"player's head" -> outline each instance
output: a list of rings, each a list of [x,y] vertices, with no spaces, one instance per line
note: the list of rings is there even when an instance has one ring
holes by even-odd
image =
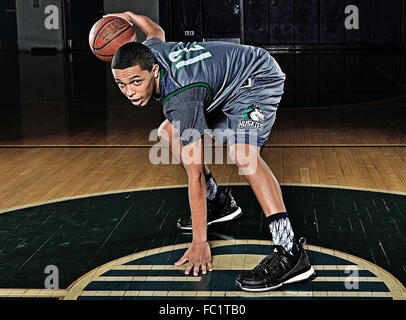
[[[150,49],[141,43],[133,42],[129,42],[119,48],[113,58],[111,65],[113,75],[115,80],[123,94],[136,106],[145,106],[155,92],[156,85],[158,86],[159,68]]]

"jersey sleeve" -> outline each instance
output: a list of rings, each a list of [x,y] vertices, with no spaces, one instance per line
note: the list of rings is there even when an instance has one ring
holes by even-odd
[[[172,125],[176,128],[179,133],[182,146],[188,145],[196,141],[201,138],[208,127],[205,115],[205,106],[211,95],[205,87],[196,87],[185,90],[179,93],[167,100],[163,106],[163,111],[165,116]]]
[[[146,40],[141,43],[143,44],[149,48],[151,49],[152,48],[164,42],[161,39],[154,37],[151,38]]]

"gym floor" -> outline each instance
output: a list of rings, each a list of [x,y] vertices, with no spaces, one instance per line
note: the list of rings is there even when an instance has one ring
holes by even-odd
[[[176,230],[176,219],[188,213],[187,177],[180,166],[169,164],[151,164],[148,156],[157,143],[149,135],[164,120],[160,105],[154,101],[144,108],[135,108],[129,104],[114,83],[108,65],[86,52],[48,54],[0,53],[2,95],[0,113],[0,239],[0,298],[115,299],[215,298],[262,299],[406,299],[406,258],[404,254],[406,222],[406,58],[403,51],[288,53],[272,52],[287,76],[285,92],[270,139],[262,154],[281,184],[287,208],[297,234],[307,238],[306,246],[318,277],[311,282],[288,286],[276,291],[259,294],[251,294],[237,290],[232,282],[238,271],[249,269],[269,250],[270,238],[260,208],[245,179],[231,163],[208,164],[219,184],[232,186],[236,200],[245,212],[239,220],[209,228],[209,239],[212,243],[215,271],[206,277],[183,277],[182,268],[174,268],[173,263],[191,240],[191,234]],[[44,268],[54,264],[59,270],[59,290],[46,290]],[[348,266],[356,269],[357,287],[348,288]]]

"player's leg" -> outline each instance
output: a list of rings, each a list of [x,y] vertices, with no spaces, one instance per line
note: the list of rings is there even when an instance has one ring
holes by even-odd
[[[204,171],[206,182],[207,208],[207,221],[208,225],[215,223],[229,221],[238,218],[242,213],[241,208],[238,207],[231,193],[231,189],[227,188],[225,189],[217,185],[217,183],[206,164],[204,166]],[[178,132],[167,119],[160,126],[158,130],[158,135],[160,139],[173,155],[179,164],[183,167],[181,156],[181,145]],[[181,217],[177,222],[177,228],[184,230],[192,230],[192,224],[191,215]]]
[[[260,147],[254,145],[244,144],[235,144],[230,147],[229,157],[236,164],[239,169],[245,176],[254,192],[259,203],[264,212],[267,217],[273,214],[286,211],[280,186],[272,171],[260,155]]]
[[[236,281],[238,286],[244,290],[251,291],[266,291],[280,286],[286,283],[304,280],[313,276],[314,271],[305,252],[301,243],[297,243],[283,199],[282,193],[278,182],[271,170],[260,154],[260,148],[264,146],[269,138],[272,127],[276,119],[276,114],[283,92],[284,78],[275,79],[267,77],[268,71],[264,68],[263,77],[259,76],[251,80],[250,84],[241,88],[235,97],[224,109],[228,119],[229,127],[235,131],[234,139],[229,140],[229,156],[238,167],[240,173],[245,175],[265,215],[274,245],[275,252],[264,259],[259,265],[249,272],[238,276]]]
[[[281,286],[285,283],[302,281],[310,278],[314,276],[314,271],[304,250],[302,245],[296,242],[295,236],[284,203],[281,190],[279,184],[270,168],[262,158],[260,154],[260,147],[254,145],[244,144],[236,144],[230,147],[230,157],[247,179],[266,217],[274,244],[276,252],[268,256],[257,266],[252,270],[244,274],[238,276],[236,280],[237,285],[242,289],[248,291],[264,291],[274,289]]]
[[[295,248],[296,241],[293,230],[288,217],[280,186],[277,180],[269,167],[260,155],[260,147],[255,145],[243,144],[232,144],[229,150],[229,157],[237,166],[240,172],[245,176],[251,187],[265,215],[266,219],[270,225],[270,229],[274,243],[283,246],[285,250],[293,255],[295,253]],[[278,218],[282,219],[280,222]],[[279,227],[283,225],[283,228]]]

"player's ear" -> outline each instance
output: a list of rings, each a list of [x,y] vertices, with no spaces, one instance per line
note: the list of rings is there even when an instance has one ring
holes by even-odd
[[[154,64],[152,71],[154,75],[155,78],[157,78],[159,73],[159,68],[158,64]]]

